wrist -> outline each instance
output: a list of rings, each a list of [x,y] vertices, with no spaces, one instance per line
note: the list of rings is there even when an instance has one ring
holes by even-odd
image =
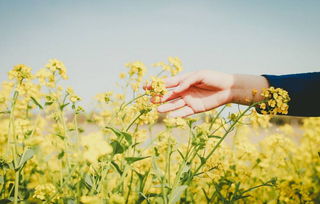
[[[249,105],[253,103],[258,102],[263,100],[263,98],[261,94],[263,88],[268,88],[269,84],[266,78],[262,76],[254,75],[233,74],[233,79],[233,84],[232,84],[230,93],[231,97],[231,102],[234,103],[245,105]]]

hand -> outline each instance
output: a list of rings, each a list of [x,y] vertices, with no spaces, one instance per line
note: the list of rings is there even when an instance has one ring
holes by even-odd
[[[231,89],[233,82],[233,76],[228,74],[207,70],[203,70],[199,71],[193,72],[178,76],[172,77],[165,79],[165,83],[167,88],[175,88],[161,98],[161,102],[168,102],[163,104],[158,107],[158,111],[163,113],[167,112],[172,111],[169,116],[172,117],[183,117],[202,112],[212,109],[224,104],[231,102]]]
[[[268,87],[268,82],[264,77],[251,75],[234,75],[208,70],[202,70],[200,71],[192,72],[182,75],[166,78],[165,83],[167,88],[174,88],[161,98],[160,102],[165,104],[163,104],[158,107],[158,111],[162,113],[171,112],[168,117],[185,117],[194,114],[210,110],[212,109],[228,103],[237,103],[247,105],[251,104],[253,102],[261,100],[260,94],[252,95],[252,90],[255,89],[259,90]]]

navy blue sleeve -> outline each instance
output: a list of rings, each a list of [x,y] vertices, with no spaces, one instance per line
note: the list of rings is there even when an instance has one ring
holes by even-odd
[[[288,91],[291,101],[288,103],[289,107],[288,111],[288,115],[295,116],[320,116],[320,72],[311,72],[307,73],[284,75],[263,75],[268,81],[270,86],[277,88],[281,88]]]

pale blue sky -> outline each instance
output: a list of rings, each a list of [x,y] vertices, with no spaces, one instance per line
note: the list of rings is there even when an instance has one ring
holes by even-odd
[[[115,89],[115,83],[118,79],[118,73],[126,69],[122,66],[129,61],[140,60],[148,64],[164,60],[169,56],[178,56],[183,60],[186,71],[201,69],[212,69],[233,73],[243,73],[260,74],[264,73],[279,74],[313,71],[320,71],[320,1],[284,0],[245,0],[221,1],[207,0],[187,1],[151,0],[103,1],[93,0],[89,1],[53,0],[0,0],[0,81],[4,80],[8,71],[16,64],[24,63],[36,70],[40,68],[51,58],[57,58],[65,62],[69,72],[70,80],[65,84],[72,87],[87,101],[97,93]]]

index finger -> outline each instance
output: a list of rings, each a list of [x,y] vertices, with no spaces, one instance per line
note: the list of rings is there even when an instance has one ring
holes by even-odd
[[[172,88],[178,86],[181,80],[184,79],[187,74],[182,74],[184,75],[179,75],[171,77],[165,78],[163,80],[165,84],[165,87],[168,88]],[[148,82],[144,84],[143,87],[144,90],[147,90],[151,89],[151,83],[148,83]]]

